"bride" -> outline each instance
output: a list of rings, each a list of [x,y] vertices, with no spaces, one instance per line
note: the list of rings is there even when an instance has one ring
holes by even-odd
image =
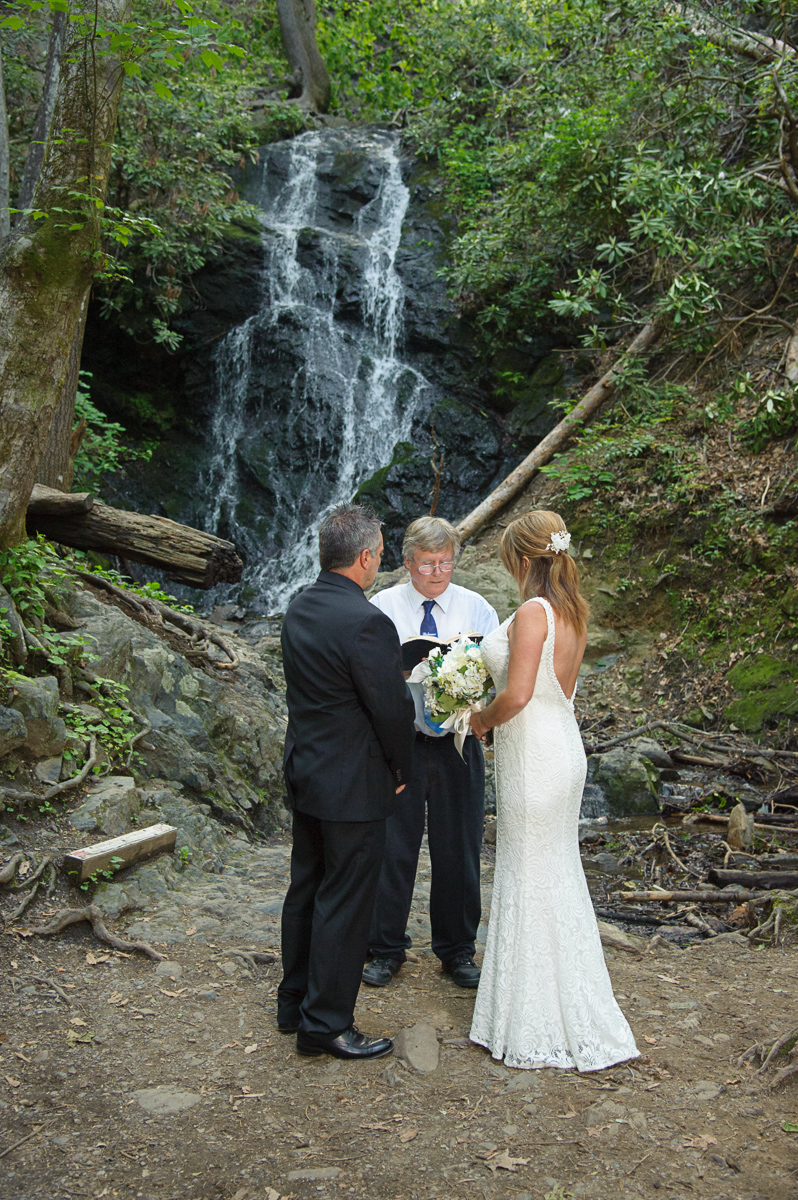
[[[566,550],[571,539],[559,514],[535,510],[509,524],[501,541],[501,559],[519,586],[522,602],[516,613],[482,641],[483,658],[496,683],[497,696],[486,709],[473,715],[470,729],[480,738],[495,728],[497,827],[495,877],[488,935],[470,1037],[510,1067],[530,1069],[548,1066],[593,1071],[639,1056],[632,1032],[614,998],[579,852],[578,819],[587,764],[573,707],[577,676],[586,645],[587,603],[579,592],[577,568]]]

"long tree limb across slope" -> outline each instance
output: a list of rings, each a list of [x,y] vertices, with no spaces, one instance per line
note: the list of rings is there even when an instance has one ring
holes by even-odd
[[[32,214],[21,219],[0,243],[0,548],[13,544],[25,536],[25,512],[39,461],[61,393],[76,329],[84,313],[100,247],[100,206],[105,197],[123,75],[119,63],[107,50],[96,31],[125,19],[131,0],[97,0],[90,10],[94,23],[77,21],[69,27],[63,55],[54,115],[33,200],[33,209],[45,215],[36,220]]]
[[[502,482],[482,503],[459,522],[457,530],[463,540],[472,538],[528,484],[534,476],[573,435],[583,425],[593,417],[614,392],[620,367],[629,358],[643,353],[655,342],[661,328],[652,322],[646,325],[630,344],[624,355],[586,394],[574,408]]]
[[[701,9],[689,4],[679,4],[676,9],[694,33],[705,36],[710,40],[757,61],[777,60],[796,57],[796,49],[790,44],[767,34],[742,29],[726,23],[719,17],[712,17]]]

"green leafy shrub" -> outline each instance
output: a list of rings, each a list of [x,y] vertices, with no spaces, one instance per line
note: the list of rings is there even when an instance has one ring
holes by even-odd
[[[120,469],[123,465],[137,461],[148,461],[153,453],[154,444],[146,444],[135,449],[126,446],[122,440],[125,430],[121,424],[107,420],[106,416],[93,404],[89,392],[91,372],[80,370],[75,407],[75,417],[78,422],[85,419],[86,429],[74,461],[74,472],[73,485],[75,489],[97,490],[100,486],[102,476]]]

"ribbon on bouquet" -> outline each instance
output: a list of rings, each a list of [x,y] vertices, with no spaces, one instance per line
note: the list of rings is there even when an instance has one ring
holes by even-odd
[[[453,731],[456,748],[462,760],[464,756],[462,752],[466,737],[470,731],[471,719],[473,713],[480,711],[485,707],[485,702],[481,700],[464,707],[459,708],[449,715],[445,720],[436,726],[442,731]]]

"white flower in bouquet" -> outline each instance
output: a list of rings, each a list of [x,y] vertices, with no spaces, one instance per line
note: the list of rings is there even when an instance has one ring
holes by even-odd
[[[454,714],[463,709],[474,709],[486,699],[493,685],[491,678],[484,663],[479,645],[463,637],[445,655],[439,650],[431,652],[426,661],[428,673],[424,681],[426,705],[429,709],[430,719],[436,724],[441,724]]]

